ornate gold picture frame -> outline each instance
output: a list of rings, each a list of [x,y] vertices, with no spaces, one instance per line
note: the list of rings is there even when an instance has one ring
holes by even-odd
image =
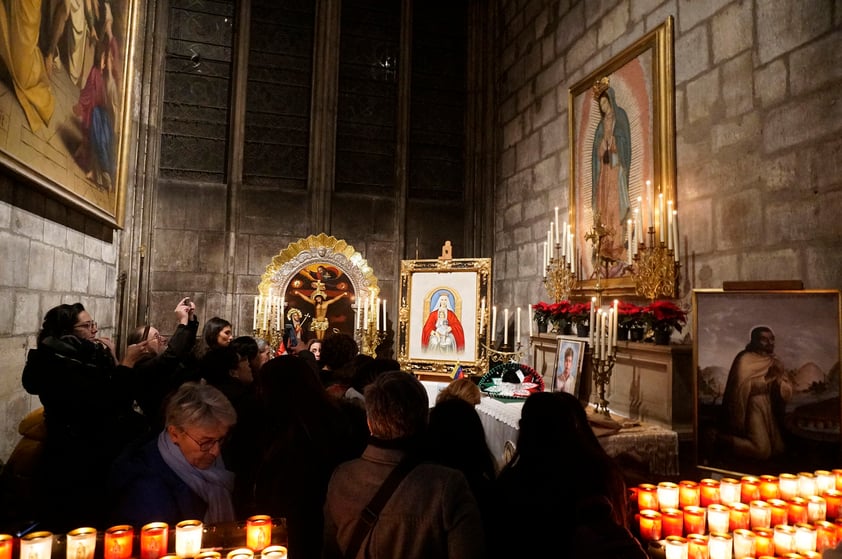
[[[114,0],[106,3],[72,3],[66,8],[41,10],[41,3],[12,2],[5,5],[8,13],[0,16],[0,37],[9,38],[0,42],[0,114],[0,164],[61,200],[115,227],[122,227],[132,139],[130,102],[132,93],[134,38],[140,3],[130,0]]]
[[[481,375],[488,371],[488,359],[489,313],[491,301],[491,259],[420,260],[405,260],[401,262],[398,338],[398,360],[404,368],[422,376],[451,376],[455,368],[462,366],[463,375]]]
[[[643,204],[639,209],[645,230],[649,200],[661,194],[675,206],[675,132],[674,128],[673,21],[671,15],[666,21],[580,81],[569,89],[569,113],[570,169],[569,216],[579,278],[579,291],[589,295],[597,286],[594,245],[584,237],[594,228],[594,215],[599,210],[604,225],[613,231],[613,235],[603,241],[602,262],[600,288],[609,296],[635,293],[635,283],[628,263],[627,220],[633,219],[634,209]],[[637,242],[644,239],[638,234]]]

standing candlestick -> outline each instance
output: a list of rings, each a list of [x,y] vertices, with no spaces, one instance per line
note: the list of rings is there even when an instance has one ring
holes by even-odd
[[[504,312],[504,317],[503,340],[503,345],[506,346],[508,341],[508,334],[507,330],[508,322],[509,309],[505,307]]]

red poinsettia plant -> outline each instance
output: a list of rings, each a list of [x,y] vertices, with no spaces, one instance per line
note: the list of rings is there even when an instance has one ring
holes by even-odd
[[[619,326],[627,328],[636,328],[645,326],[644,308],[633,303],[625,301],[619,301],[617,309],[618,321]]]
[[[565,322],[569,322],[569,311],[571,304],[569,300],[565,300],[554,303],[547,303],[543,301],[533,305],[534,319],[540,324],[552,323],[557,326],[563,326]]]
[[[581,303],[575,303],[570,305],[569,312],[570,321],[574,324],[578,324],[583,325],[589,322],[591,302],[583,302]]]
[[[653,330],[662,330],[660,331],[675,329],[680,333],[687,320],[687,316],[686,312],[674,303],[667,300],[655,300],[644,308],[644,312],[646,316],[646,322],[650,325]]]

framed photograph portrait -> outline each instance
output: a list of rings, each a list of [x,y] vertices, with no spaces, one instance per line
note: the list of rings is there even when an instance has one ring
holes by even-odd
[[[644,240],[644,233],[651,225],[659,229],[658,223],[670,204],[675,208],[675,134],[674,130],[673,21],[671,17],[569,89],[570,191],[570,220],[581,290],[587,292],[596,286],[597,266],[601,269],[602,288],[609,294],[634,292],[630,246]],[[599,256],[594,243],[585,238],[600,222],[609,233],[603,239]]]
[[[0,18],[0,79],[0,164],[61,200],[115,227],[122,227],[127,174],[131,116],[128,110],[133,72],[131,61],[138,6],[131,0],[113,0],[109,2],[43,2],[10,2]]]
[[[557,341],[556,364],[550,390],[556,392],[564,391],[579,398],[579,390],[582,373],[582,366],[586,342],[575,339],[571,339],[559,336]]]
[[[755,474],[809,471],[838,464],[840,457],[840,421],[842,417],[840,402],[840,296],[839,290],[759,291],[694,290],[693,295],[695,426],[697,463],[699,467],[724,472]]]
[[[461,366],[464,374],[485,374],[488,365],[487,342],[489,327],[489,302],[491,298],[491,259],[453,259],[449,260],[406,260],[401,262],[401,276],[398,336],[398,361],[412,372],[436,375],[450,375],[455,366]]]

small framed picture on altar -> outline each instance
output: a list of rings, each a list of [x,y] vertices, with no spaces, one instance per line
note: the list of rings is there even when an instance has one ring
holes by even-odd
[[[808,471],[836,466],[840,455],[842,408],[840,404],[840,319],[842,312],[839,290],[693,290],[693,317],[696,456],[698,467],[723,472],[758,475]]]
[[[400,300],[398,337],[398,360],[404,368],[424,377],[454,377],[454,371],[460,368],[463,375],[486,374],[488,366],[488,340],[491,293],[491,259],[436,259],[432,260],[403,260],[401,266]]]
[[[585,342],[578,339],[559,336],[557,342],[556,363],[551,386],[551,392],[566,392],[579,398],[579,390],[582,373],[582,367],[585,351]]]

